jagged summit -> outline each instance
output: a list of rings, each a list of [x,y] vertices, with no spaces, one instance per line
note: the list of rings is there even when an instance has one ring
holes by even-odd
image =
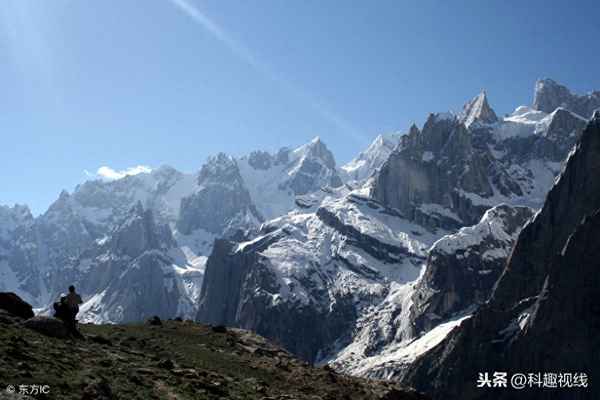
[[[536,80],[533,107],[534,109],[548,113],[553,112],[557,107],[562,107],[579,115],[585,118],[589,118],[593,115],[594,111],[600,108],[600,91],[595,91],[583,95],[575,94],[565,86],[549,78]]]
[[[396,149],[403,135],[399,133],[393,133],[389,134],[379,134],[367,149],[362,152],[355,158],[340,168],[351,180],[360,182],[370,177],[375,171],[379,169],[388,158],[391,153]]]
[[[323,162],[327,168],[335,169],[335,160],[333,155],[318,135],[308,143],[299,147],[292,151],[292,158],[300,159],[305,157],[309,157],[317,159]]]
[[[488,103],[486,91],[482,90],[479,94],[467,103],[465,104],[460,120],[468,127],[476,122],[487,124],[493,123],[498,121],[498,117]]]

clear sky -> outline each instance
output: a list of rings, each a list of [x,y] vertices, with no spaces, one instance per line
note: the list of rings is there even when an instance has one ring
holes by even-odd
[[[198,170],[208,155],[221,151],[239,156],[255,149],[275,150],[282,146],[298,146],[318,134],[334,153],[339,164],[348,161],[381,132],[405,131],[412,121],[422,124],[428,112],[460,109],[464,102],[486,88],[492,106],[500,115],[511,111],[518,105],[531,103],[534,81],[541,77],[550,77],[581,93],[600,88],[600,3],[596,1],[445,1],[219,0],[1,0],[0,5],[0,204],[27,203],[35,213],[43,212],[63,188],[72,191],[75,185],[87,179],[85,170],[95,173],[102,165],[118,170],[140,165],[155,167],[165,163],[187,172]]]

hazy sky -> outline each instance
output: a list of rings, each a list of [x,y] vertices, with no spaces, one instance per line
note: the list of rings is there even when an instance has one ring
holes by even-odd
[[[43,212],[63,188],[69,190],[103,166],[108,174],[140,165],[154,167],[166,163],[186,172],[198,170],[208,155],[221,151],[240,156],[254,149],[275,150],[282,146],[297,146],[317,135],[331,148],[340,164],[349,160],[381,132],[404,130],[414,121],[421,125],[429,111],[459,110],[465,102],[485,87],[493,106],[500,115],[512,111],[517,105],[530,103],[535,79],[548,76],[582,93],[600,88],[599,2],[497,1],[378,1],[280,0],[276,1],[174,0],[1,0],[0,5],[0,183],[0,204],[27,203],[35,213]]]

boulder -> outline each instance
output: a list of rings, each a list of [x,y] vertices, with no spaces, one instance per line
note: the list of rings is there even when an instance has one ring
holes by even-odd
[[[34,317],[32,306],[27,303],[14,293],[10,292],[0,292],[0,309],[3,309],[7,311],[12,315],[20,317],[24,319],[28,319]]]
[[[70,332],[68,328],[62,321],[58,319],[53,317],[38,316],[26,320],[23,324],[25,327],[50,337],[61,338],[65,338],[70,337]]]
[[[161,319],[157,316],[153,316],[152,318],[148,319],[146,323],[149,325],[154,326],[161,326],[163,325]]]

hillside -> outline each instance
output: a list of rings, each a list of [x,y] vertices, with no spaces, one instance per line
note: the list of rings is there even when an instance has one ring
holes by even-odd
[[[22,319],[0,310],[0,399],[25,398],[8,394],[5,388],[12,384],[19,392],[19,385],[49,385],[50,394],[30,397],[38,399],[279,399],[423,399],[424,397],[390,383],[343,376],[327,368],[314,368],[260,337],[246,331],[235,329],[216,328],[187,321],[165,321],[160,325],[141,324],[123,325],[99,325],[85,324],[80,327],[85,339],[57,338],[49,337],[24,327]]]

